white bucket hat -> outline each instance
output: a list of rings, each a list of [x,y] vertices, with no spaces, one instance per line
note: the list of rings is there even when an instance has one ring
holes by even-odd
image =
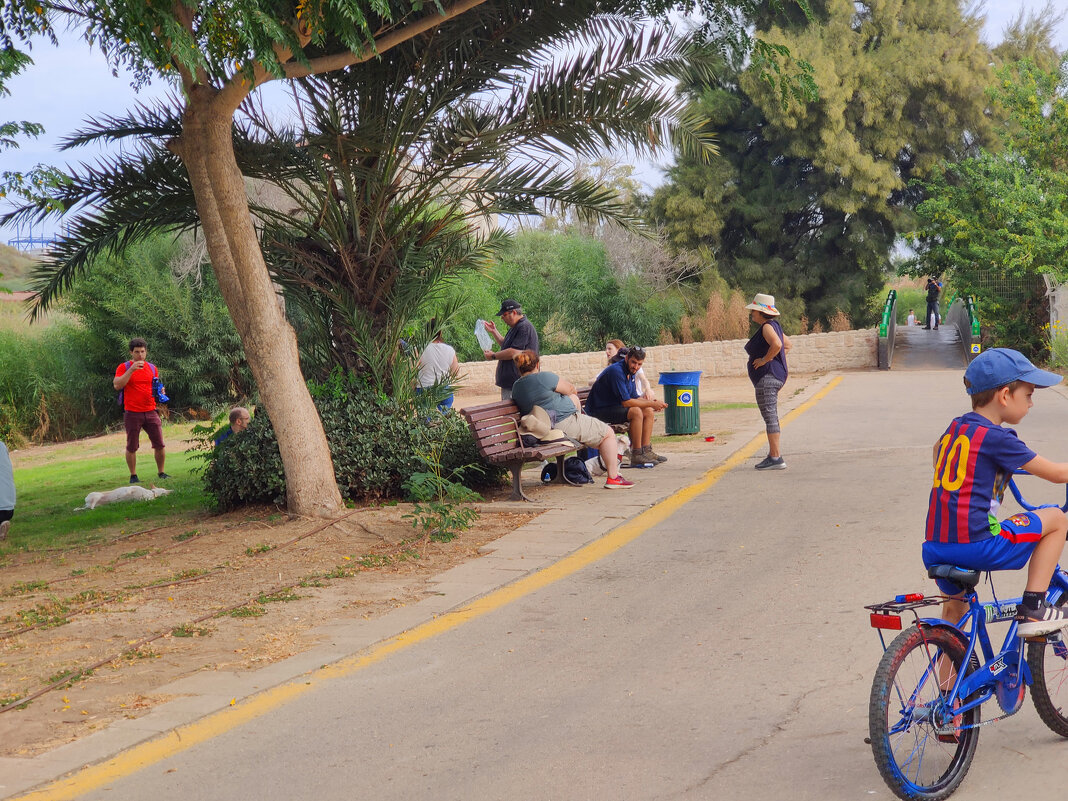
[[[758,311],[770,316],[779,316],[780,312],[775,307],[775,298],[771,295],[758,293],[754,297],[753,302],[747,305],[746,309]]]
[[[535,436],[540,442],[545,443],[564,441],[568,439],[567,435],[557,429],[552,428],[551,420],[546,410],[539,406],[535,405],[530,413],[521,417],[519,423],[519,429],[522,434],[529,434]]]

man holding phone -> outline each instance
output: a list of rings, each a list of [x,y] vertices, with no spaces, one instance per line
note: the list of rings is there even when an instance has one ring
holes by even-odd
[[[153,391],[153,379],[158,377],[158,369],[147,361],[147,344],[144,339],[134,338],[129,341],[130,359],[118,365],[113,382],[114,388],[122,393],[122,402],[124,410],[124,423],[127,439],[125,455],[130,474],[130,484],[140,482],[136,472],[137,453],[141,429],[146,430],[153,448],[159,479],[171,478],[164,470],[165,448],[162,431],[162,423],[156,408],[156,402]]]
[[[938,330],[940,322],[939,302],[942,288],[940,283],[933,277],[929,277],[925,287],[927,293],[926,298],[927,304],[924,328],[929,330],[932,326],[932,320],[934,330]]]

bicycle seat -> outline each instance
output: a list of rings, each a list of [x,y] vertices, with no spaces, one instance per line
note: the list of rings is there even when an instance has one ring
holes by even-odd
[[[974,589],[981,579],[981,571],[945,564],[931,565],[928,571],[928,576],[933,579],[940,578],[954,582],[967,590]]]

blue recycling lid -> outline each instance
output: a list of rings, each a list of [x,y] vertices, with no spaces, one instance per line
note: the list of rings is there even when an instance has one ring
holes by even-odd
[[[668,386],[695,386],[699,385],[701,375],[703,371],[698,370],[696,371],[674,372],[660,372],[658,380],[658,384]]]

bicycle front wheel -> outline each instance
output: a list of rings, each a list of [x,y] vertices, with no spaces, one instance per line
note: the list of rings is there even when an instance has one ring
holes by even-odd
[[[1033,678],[1032,697],[1036,709],[1041,719],[1049,728],[1060,736],[1068,738],[1068,647],[1063,640],[1058,642],[1029,642],[1027,646],[1027,662]],[[1062,598],[1057,605],[1062,606],[1068,598]],[[1064,637],[1063,630],[1060,637]]]
[[[935,801],[948,797],[963,780],[970,766],[978,741],[979,708],[955,716],[946,699],[959,672],[971,672],[975,664],[965,664],[967,643],[961,632],[941,627],[913,626],[901,633],[886,650],[874,677],[869,706],[870,739],[876,764],[884,780],[893,792],[902,799],[924,799]]]

